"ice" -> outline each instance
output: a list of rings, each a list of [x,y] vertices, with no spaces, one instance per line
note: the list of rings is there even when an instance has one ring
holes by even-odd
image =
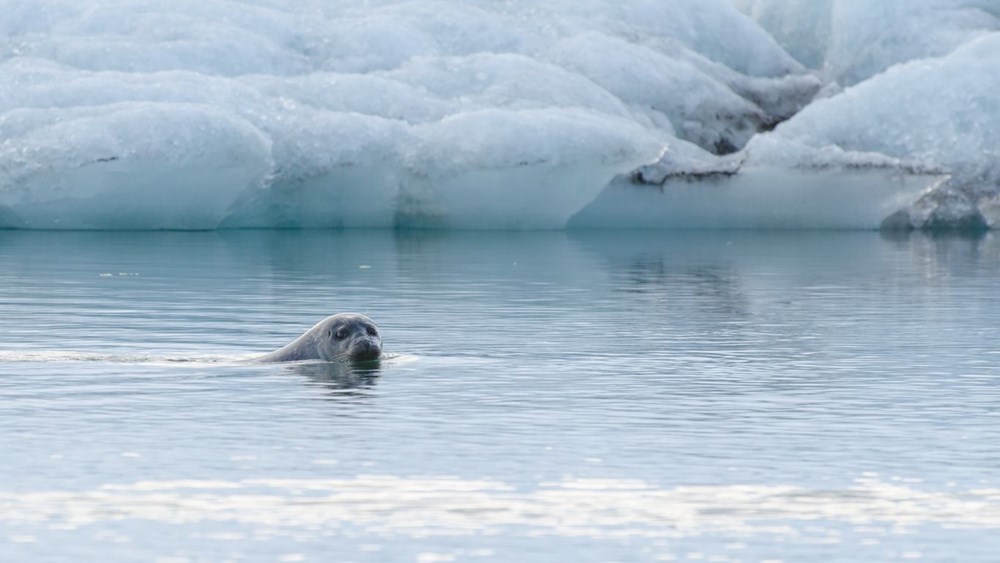
[[[569,226],[579,228],[617,228],[626,223],[632,228],[664,229],[870,229],[880,224],[884,218],[912,202],[915,195],[925,191],[936,179],[934,175],[903,174],[891,169],[817,171],[774,166],[752,166],[741,169],[738,174],[699,175],[673,179],[660,189],[620,182],[613,183],[591,204],[571,219]]]
[[[964,167],[991,166],[1000,148],[1000,71],[1000,32],[971,41],[946,57],[923,59],[897,66],[834,97],[817,101],[777,128],[775,135],[813,146],[835,145],[844,149],[871,151],[891,156]]]
[[[897,64],[919,59],[941,56],[978,37],[1000,28],[1000,5],[993,0],[884,0],[877,2],[858,2],[854,0],[733,0],[739,8],[756,19],[791,55],[809,67],[822,70],[828,81],[844,86],[857,84]]]
[[[899,65],[832,98],[817,101],[769,134],[755,138],[747,149],[751,161],[781,158],[803,162],[822,153],[841,152],[846,164],[855,167],[898,159],[899,168],[937,169],[953,176],[944,193],[939,194],[912,210],[912,226],[922,226],[933,214],[944,223],[962,222],[974,211],[980,201],[987,208],[1000,190],[1000,75],[1000,33],[994,33],[973,40],[944,57],[922,59]],[[983,220],[992,225],[998,220],[990,207]],[[935,201],[945,204],[939,211]]]
[[[268,170],[270,141],[249,123],[210,106],[195,104],[161,104],[146,102],[127,102],[118,104],[62,110],[24,109],[7,112],[0,121],[0,164],[0,177],[8,188],[0,192],[0,205],[13,211],[7,214],[8,226],[44,228],[170,228],[203,229],[216,227],[233,198],[247,186],[260,181]]]
[[[824,63],[831,39],[834,0],[734,0],[735,4],[743,11],[755,19],[791,55],[803,64],[811,68],[820,68]]]
[[[396,121],[356,114],[321,115],[286,125],[296,133],[274,152],[289,168],[277,171],[268,190],[259,192],[226,219],[225,227],[290,226],[315,227],[548,228],[563,228],[568,217],[592,200],[618,172],[634,168],[657,155],[662,143],[637,124],[586,110],[486,109],[464,112],[436,121],[409,127]]]
[[[688,62],[674,59],[647,47],[602,34],[593,33],[576,36],[559,42],[547,53],[554,61],[585,76],[627,104],[631,110],[655,126],[675,133],[679,136],[716,153],[728,153],[745,144],[748,139],[767,122],[768,116],[752,102],[741,97],[724,84],[700,71]],[[685,92],[685,96],[664,96],[662,92]],[[691,118],[696,115],[705,117],[697,120]]]
[[[568,225],[633,226],[873,227],[939,182],[940,176],[992,178],[996,143],[996,35],[998,10],[990,1],[930,0],[864,4],[786,0],[494,1],[421,0],[350,2],[312,0],[291,4],[268,0],[102,0],[93,2],[0,0],[0,223],[0,227],[199,229],[230,227],[564,228]],[[973,207],[989,208],[994,192],[978,185]]]

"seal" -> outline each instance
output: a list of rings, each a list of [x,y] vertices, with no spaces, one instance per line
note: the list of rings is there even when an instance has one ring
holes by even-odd
[[[275,351],[255,360],[261,362],[277,362],[311,360],[321,360],[329,362],[361,362],[378,360],[381,355],[381,338],[377,327],[372,320],[363,315],[355,313],[341,313],[329,317],[318,323],[294,341]]]

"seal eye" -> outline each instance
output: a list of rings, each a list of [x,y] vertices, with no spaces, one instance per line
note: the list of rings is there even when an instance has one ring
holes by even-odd
[[[373,327],[369,326],[367,329],[367,333],[372,336],[376,336],[379,334],[378,333],[375,327]]]
[[[339,329],[336,333],[335,335],[337,339],[342,339],[346,338],[347,334],[347,332],[343,329]]]

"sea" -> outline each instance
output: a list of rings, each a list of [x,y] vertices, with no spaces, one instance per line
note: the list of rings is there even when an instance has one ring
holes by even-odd
[[[868,231],[619,231],[485,232],[377,230],[238,230],[201,232],[0,232],[0,561],[392,561],[435,562],[817,561],[996,561],[1000,539],[1000,236],[891,234]],[[283,346],[330,314],[351,311],[371,316],[382,332],[385,357],[377,364],[255,363],[253,358]]]

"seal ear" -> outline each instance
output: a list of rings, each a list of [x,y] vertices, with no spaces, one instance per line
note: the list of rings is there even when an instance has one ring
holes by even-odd
[[[328,338],[332,337],[332,329],[329,329],[325,332],[327,332],[327,336]]]

